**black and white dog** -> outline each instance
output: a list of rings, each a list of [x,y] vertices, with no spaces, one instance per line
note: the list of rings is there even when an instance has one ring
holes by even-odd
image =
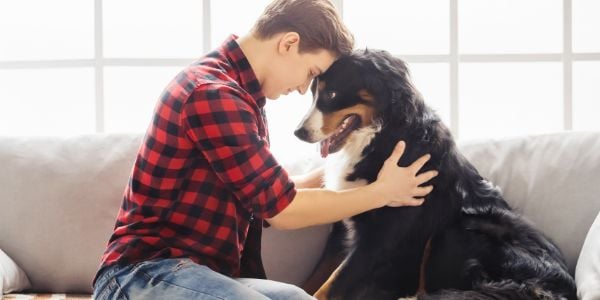
[[[348,245],[345,260],[315,295],[319,298],[344,299],[395,299],[415,296],[419,299],[576,299],[576,288],[559,249],[539,231],[511,210],[498,188],[482,177],[457,149],[451,133],[432,109],[428,107],[412,84],[405,64],[385,51],[361,50],[338,60],[311,84],[314,104],[294,134],[308,142],[320,142],[322,156],[326,158],[325,183],[328,189],[340,190],[374,182],[382,165],[399,140],[406,141],[406,149],[398,165],[407,166],[427,152],[433,156],[420,172],[436,169],[440,174],[429,182],[434,188],[422,206],[394,208],[386,207],[362,213],[346,221]]]

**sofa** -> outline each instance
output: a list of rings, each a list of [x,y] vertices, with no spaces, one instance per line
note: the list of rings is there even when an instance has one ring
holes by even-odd
[[[91,283],[107,241],[110,236],[131,168],[142,139],[141,134],[98,134],[68,137],[0,137],[0,255],[4,254],[4,260],[0,259],[0,283],[4,282],[5,299],[35,299],[49,296],[44,294],[56,294],[53,299],[90,299]],[[562,132],[558,133],[491,140],[466,141],[459,144],[462,151],[474,164],[482,174],[500,187],[509,203],[557,243],[564,254],[570,271],[574,274],[579,259],[584,271],[578,280],[594,286],[600,272],[600,247],[588,249],[586,258],[579,258],[584,241],[589,248],[600,243],[600,229],[595,237],[585,238],[600,209],[600,132]],[[330,226],[325,225],[284,232],[268,227],[263,234],[263,258],[268,278],[300,285],[309,277],[319,259],[326,242]],[[292,174],[301,174],[323,163],[316,152],[283,166]]]

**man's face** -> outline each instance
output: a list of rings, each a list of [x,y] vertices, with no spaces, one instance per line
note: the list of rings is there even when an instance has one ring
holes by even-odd
[[[300,94],[304,94],[308,89],[312,79],[328,69],[335,60],[335,56],[328,51],[323,49],[313,52],[298,53],[298,49],[297,44],[291,46],[289,50],[276,58],[271,66],[270,72],[262,86],[262,90],[266,97],[273,100],[279,98],[280,95],[286,95],[297,90]]]

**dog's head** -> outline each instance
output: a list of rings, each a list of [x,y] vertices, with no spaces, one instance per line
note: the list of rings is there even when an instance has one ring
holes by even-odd
[[[394,57],[385,51],[377,50],[358,50],[351,54],[340,58],[323,74],[314,80],[311,86],[313,97],[313,105],[296,130],[295,135],[299,138],[310,143],[321,142],[321,151],[323,156],[336,152],[343,148],[350,137],[359,130],[368,127],[380,127],[385,126],[392,122],[400,126],[411,122],[420,96],[411,83],[407,68],[403,61]]]

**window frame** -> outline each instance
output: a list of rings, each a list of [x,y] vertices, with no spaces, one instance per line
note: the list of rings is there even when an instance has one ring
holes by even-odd
[[[447,63],[449,67],[449,80],[450,122],[449,127],[456,138],[460,138],[459,125],[460,116],[459,111],[460,100],[459,81],[460,68],[462,64],[488,62],[561,62],[563,67],[563,130],[573,130],[573,63],[583,61],[600,61],[600,52],[578,53],[573,52],[572,14],[573,0],[562,0],[563,10],[563,39],[562,52],[558,53],[500,54],[459,54],[459,39],[458,0],[449,0],[450,4],[449,33],[449,54],[397,55],[409,63]],[[104,94],[104,68],[113,66],[126,67],[151,66],[183,66],[189,64],[194,58],[171,59],[155,58],[105,58],[103,51],[103,0],[94,0],[94,59],[11,61],[0,61],[0,69],[76,68],[81,67],[93,67],[95,71],[95,133],[105,133]],[[203,51],[207,54],[215,45],[211,44],[211,0],[202,0]],[[343,16],[345,0],[332,0]]]

